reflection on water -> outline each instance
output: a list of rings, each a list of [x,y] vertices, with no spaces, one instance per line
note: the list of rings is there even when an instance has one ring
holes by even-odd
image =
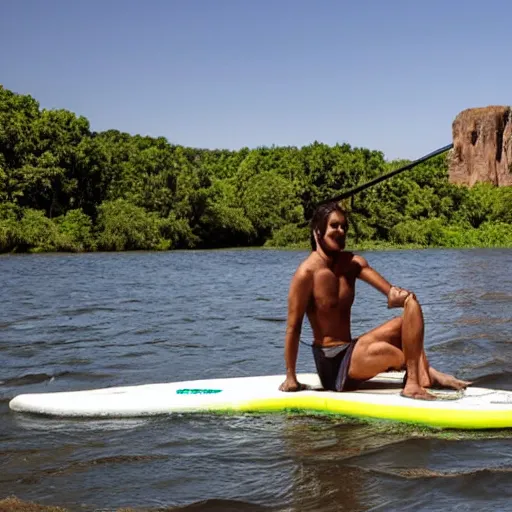
[[[295,510],[299,511],[372,510],[505,510],[511,505],[512,431],[452,432],[384,422],[372,422],[314,415],[176,415],[145,419],[99,420],[59,419],[16,414],[8,410],[8,400],[19,393],[55,391],[180,380],[283,373],[283,345],[288,281],[306,252],[258,250],[154,253],[10,256],[0,258],[2,276],[0,322],[0,468],[0,499],[10,495],[44,504],[62,505],[72,510],[113,509],[117,507],[174,508],[185,510]],[[473,381],[479,386],[512,389],[511,311],[512,279],[503,269],[512,268],[512,250],[443,251],[426,250],[367,253],[366,258],[393,283],[414,290],[422,303],[426,322],[426,347],[432,365]],[[379,293],[361,282],[354,307],[354,334],[359,334],[394,316]],[[315,371],[310,352],[301,345],[298,364],[299,372]],[[302,334],[306,341],[311,332],[306,323]]]

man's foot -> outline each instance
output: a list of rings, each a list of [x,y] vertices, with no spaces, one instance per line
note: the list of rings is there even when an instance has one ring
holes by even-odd
[[[432,379],[428,372],[424,369],[423,368],[420,370],[418,382],[419,380],[419,385],[424,388],[430,388],[432,385]]]
[[[436,398],[435,396],[429,393],[423,388],[417,384],[407,383],[401,393],[401,396],[408,398],[423,400],[435,400]]]
[[[458,379],[451,375],[438,371],[431,367],[429,369],[431,384],[429,387],[436,387],[452,389],[457,390],[461,390],[466,388],[473,383],[471,382]]]

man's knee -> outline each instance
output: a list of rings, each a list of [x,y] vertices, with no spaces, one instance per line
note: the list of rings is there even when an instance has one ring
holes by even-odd
[[[406,298],[404,302],[404,308],[407,304],[411,303],[415,303],[418,307],[419,305],[419,303],[416,296],[412,291]]]
[[[413,293],[405,299],[403,312],[404,316],[406,313],[411,314],[414,316],[422,316],[422,308],[417,298]]]
[[[392,345],[399,348],[401,347],[402,330],[403,322],[403,316],[397,316],[392,319],[388,322],[386,331],[378,334],[383,335],[383,339]]]
[[[401,332],[403,322],[403,318],[402,316],[398,316],[394,318],[391,321],[390,325],[393,331],[393,335],[399,335]]]
[[[394,364],[390,366],[392,367],[391,368],[398,371],[403,369],[406,363],[404,354],[401,350],[400,353],[394,355],[395,359]]]

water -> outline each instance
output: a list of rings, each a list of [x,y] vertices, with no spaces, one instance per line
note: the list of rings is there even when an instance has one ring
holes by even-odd
[[[7,402],[17,394],[204,378],[283,374],[283,345],[288,284],[305,251],[235,251],[1,256],[0,361],[0,499],[13,495],[21,499],[68,507],[72,510],[175,507],[190,510],[354,511],[371,510],[510,510],[512,494],[512,431],[473,433],[443,431],[383,422],[368,422],[308,415],[177,415],[144,419],[100,420],[66,420],[11,413]],[[427,355],[434,366],[487,387],[512,389],[512,277],[512,250],[427,250],[365,253],[371,264],[392,282],[415,291],[425,311]],[[384,297],[364,283],[358,283],[353,332],[356,336],[398,313],[386,309]],[[310,349],[301,344],[297,371],[315,371]],[[302,337],[308,341],[311,332],[306,322]]]

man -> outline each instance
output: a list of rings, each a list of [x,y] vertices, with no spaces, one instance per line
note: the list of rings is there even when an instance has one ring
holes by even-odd
[[[286,379],[278,388],[283,391],[297,391],[305,388],[297,381],[296,368],[299,341],[303,319],[306,313],[314,334],[313,352],[318,373],[324,389],[338,391],[354,390],[362,382],[390,369],[406,369],[406,378],[402,395],[414,399],[432,400],[436,398],[425,389],[436,386],[460,389],[467,387],[470,383],[438,371],[429,365],[423,348],[424,324],[422,311],[415,295],[409,291],[393,286],[368,264],[364,257],[344,251],[348,224],[347,216],[337,203],[328,203],[317,208],[311,222],[311,236],[312,252],[299,266],[291,282],[288,299],[288,314],[285,344]],[[356,279],[360,279],[373,286],[387,297],[388,307],[404,307],[403,315],[390,320],[354,340],[351,331],[351,308],[354,300]]]

